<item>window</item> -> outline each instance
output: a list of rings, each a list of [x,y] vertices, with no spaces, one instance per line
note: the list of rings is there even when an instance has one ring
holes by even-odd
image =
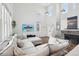
[[[68,11],[68,3],[64,3],[63,6],[63,11],[62,9],[63,13],[67,13]]]
[[[73,3],[73,13],[76,14],[76,3]]]
[[[2,40],[6,40],[12,33],[12,28],[11,24],[12,18],[10,13],[5,5],[2,5]]]
[[[53,14],[53,9],[52,5],[49,5],[48,8],[48,16],[52,16]]]

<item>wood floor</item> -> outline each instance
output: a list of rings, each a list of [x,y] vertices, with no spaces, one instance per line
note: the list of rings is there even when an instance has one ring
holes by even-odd
[[[43,40],[42,41],[43,44],[48,43],[49,37],[47,36],[43,36],[45,37],[39,37]]]

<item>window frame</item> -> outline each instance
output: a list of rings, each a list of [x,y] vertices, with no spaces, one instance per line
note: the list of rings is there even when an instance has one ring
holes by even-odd
[[[11,21],[12,23],[12,18],[11,14],[7,8],[6,5],[2,4],[2,41],[9,39],[7,38],[11,36],[12,32],[12,28]]]

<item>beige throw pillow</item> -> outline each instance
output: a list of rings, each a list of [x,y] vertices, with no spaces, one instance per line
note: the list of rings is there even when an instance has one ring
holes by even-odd
[[[22,56],[27,54],[24,52],[24,51],[17,47],[15,47],[14,50],[14,55],[17,56]]]
[[[22,40],[18,39],[17,41],[17,45],[20,49],[21,48],[24,46],[24,42],[23,44]]]

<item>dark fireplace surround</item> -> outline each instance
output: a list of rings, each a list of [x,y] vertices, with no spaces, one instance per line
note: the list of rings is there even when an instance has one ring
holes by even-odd
[[[73,17],[68,17],[67,20],[67,29],[60,31],[64,34],[64,38],[67,40],[69,40],[76,43],[77,45],[79,42],[79,34],[78,23],[77,25],[78,21],[78,17],[76,16],[71,16]]]
[[[70,30],[72,29],[65,29],[67,30],[63,30],[61,31],[64,36],[64,39],[69,40],[77,44],[79,43],[79,30],[74,30],[76,29]]]
[[[68,34],[64,34],[65,39],[69,40],[76,44],[78,44],[79,42],[79,35],[74,35]]]

